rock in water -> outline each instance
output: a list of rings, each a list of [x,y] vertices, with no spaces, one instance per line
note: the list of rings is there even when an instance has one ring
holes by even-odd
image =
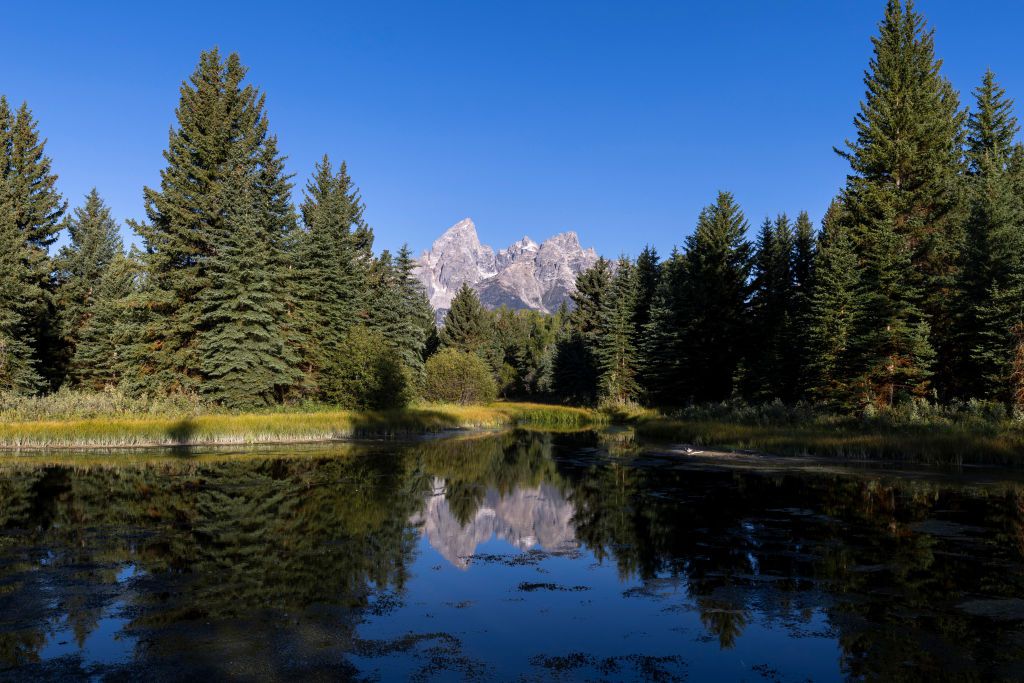
[[[495,253],[493,249],[480,243],[473,220],[466,218],[445,231],[419,259],[415,272],[423,285],[440,321],[449,307],[455,294],[464,282],[477,291],[484,306],[493,309],[504,305],[513,309],[530,309],[552,314],[575,290],[576,275],[593,265],[599,257],[593,248],[583,249],[575,232],[563,232],[539,244],[526,237]]]

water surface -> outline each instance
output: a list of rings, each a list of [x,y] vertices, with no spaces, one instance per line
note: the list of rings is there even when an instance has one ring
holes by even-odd
[[[473,680],[1014,680],[1024,673],[1024,489],[1010,473],[920,471],[850,466],[798,466],[786,461],[751,462],[683,456],[637,445],[628,433],[556,435],[520,432],[410,443],[339,444],[229,452],[4,457],[0,462],[0,678],[203,678],[232,676],[246,679]]]

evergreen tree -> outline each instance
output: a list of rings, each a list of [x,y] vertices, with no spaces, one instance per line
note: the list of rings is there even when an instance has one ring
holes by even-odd
[[[438,331],[442,348],[453,348],[457,350],[476,354],[488,361],[491,360],[494,343],[494,332],[491,314],[484,309],[475,291],[464,282],[453,299],[445,318],[443,327]]]
[[[814,400],[828,407],[836,408],[850,404],[852,393],[852,376],[847,366],[851,333],[856,312],[857,260],[846,217],[841,215],[842,206],[834,201],[825,216],[814,263],[806,323],[807,366],[803,391]]]
[[[602,398],[618,404],[631,402],[638,397],[640,386],[637,380],[638,370],[638,330],[635,323],[640,284],[638,268],[626,257],[620,257],[607,294],[603,301],[600,316],[601,331],[596,354],[600,371],[600,389]]]
[[[795,279],[793,274],[795,242],[795,235],[787,216],[781,213],[774,222],[766,218],[763,224],[756,244],[753,262],[753,274],[744,393],[751,401],[764,402],[777,398],[788,402],[795,398],[796,389],[793,369],[794,313]]]
[[[264,400],[271,385],[280,392],[279,381],[293,374],[279,365],[267,365],[262,355],[277,347],[279,334],[290,336],[282,321],[267,322],[267,315],[284,317],[288,307],[266,306],[257,292],[267,285],[278,297],[287,291],[288,266],[283,248],[290,242],[295,220],[290,203],[290,185],[264,113],[264,97],[251,85],[242,85],[246,70],[235,53],[223,60],[217,49],[203,53],[192,77],[181,85],[176,127],[171,130],[159,189],[144,189],[147,223],[134,225],[146,246],[146,274],[143,292],[147,314],[135,349],[127,355],[140,360],[129,383],[136,388],[162,391],[199,390],[207,373],[215,373],[222,385],[228,375],[250,369],[254,374],[239,385],[259,389],[252,400]],[[267,346],[252,350],[253,361],[228,369],[226,358],[246,353],[240,349],[213,349],[210,339],[233,343],[259,342]],[[231,288],[259,299],[249,312],[225,310],[223,297]],[[255,254],[241,256],[236,229],[254,239],[244,247]],[[239,329],[240,324],[269,324],[266,338],[259,331]],[[217,278],[237,267],[229,282],[211,280],[214,266]],[[210,392],[227,400],[234,400],[224,387]],[[281,362],[291,362],[292,353],[282,354]],[[231,225],[243,215],[245,226]]]
[[[919,297],[906,276],[911,267],[911,251],[905,239],[890,224],[880,223],[861,244],[862,269],[856,291],[856,314],[850,340],[855,395],[859,405],[890,406],[901,400],[912,397],[923,397],[929,395],[929,381],[935,354],[929,342],[929,326],[923,314],[914,303]]]
[[[304,364],[307,388],[326,400],[336,399],[341,378],[337,376],[338,366],[346,353],[345,343],[350,327],[360,319],[367,295],[367,263],[353,233],[365,224],[363,217],[364,207],[343,163],[336,174],[326,155],[315,167],[314,177],[307,184],[304,200],[300,207],[304,229],[298,239],[297,258],[300,327],[304,343]]]
[[[267,212],[256,176],[243,165],[236,168],[225,189],[232,199],[223,234],[213,235],[217,248],[205,266],[211,282],[201,293],[202,327],[198,348],[203,379],[201,390],[217,402],[232,408],[242,409],[268,405],[279,400],[286,389],[298,381],[297,361],[288,346],[284,323],[285,304],[280,296],[281,287],[276,268],[278,261],[273,242],[267,239]]]
[[[408,245],[403,245],[396,257],[392,258],[389,252],[385,251],[375,265],[368,324],[370,328],[377,331],[391,346],[416,384],[421,383],[428,339],[434,327],[434,314],[422,285],[413,274],[415,263]]]
[[[635,263],[637,286],[637,294],[633,318],[634,327],[639,330],[643,330],[649,322],[651,305],[657,289],[660,276],[660,266],[658,254],[654,247],[646,246],[639,255]]]
[[[30,349],[30,358],[27,362],[43,375],[47,386],[56,386],[60,379],[59,346],[54,318],[52,264],[47,251],[56,239],[60,229],[60,220],[67,206],[56,188],[57,175],[52,172],[52,162],[45,152],[46,141],[40,138],[36,121],[25,103],[13,113],[5,97],[0,96],[0,210],[21,237],[25,247],[17,249],[19,279],[26,280],[22,295],[28,297],[11,306],[17,306],[23,337],[17,345]]]
[[[602,257],[593,266],[577,275],[576,290],[571,296],[573,307],[568,323],[556,346],[553,383],[556,394],[565,400],[581,403],[591,404],[598,401],[600,370],[598,355],[602,331],[602,312],[611,286],[612,276],[610,262]]]
[[[77,332],[75,351],[70,363],[68,377],[72,385],[96,390],[117,385],[121,378],[126,360],[122,356],[133,331],[129,301],[134,292],[141,269],[140,259],[136,256],[126,256],[122,251],[117,251],[90,292],[90,302],[88,312]]]
[[[930,330],[930,343],[938,353],[936,385],[944,397],[953,391],[952,363],[957,354],[952,333],[954,295],[963,238],[962,201],[959,193],[964,120],[956,92],[940,72],[941,62],[935,58],[933,33],[910,1],[889,0],[877,36],[872,39],[874,54],[865,76],[866,96],[854,121],[857,135],[840,154],[850,162],[851,171],[844,194],[845,212],[850,218],[855,247],[862,261],[877,256],[880,243],[899,247],[899,254],[908,253],[907,271],[901,275],[908,287],[891,289],[895,299],[881,307],[891,312],[921,310]],[[896,327],[909,329],[918,323],[903,319]],[[878,359],[860,359],[866,365]],[[904,245],[896,245],[896,236]]]
[[[685,280],[685,260],[679,251],[674,249],[669,258],[661,264],[657,286],[651,300],[648,323],[641,329],[642,337],[640,344],[641,369],[640,374],[641,382],[647,401],[655,406],[672,406],[681,404],[688,395],[686,370],[681,361],[683,350],[682,290]]]
[[[702,210],[695,232],[686,239],[684,257],[685,265],[680,297],[681,353],[685,376],[689,379],[690,397],[699,402],[726,400],[733,395],[736,376],[744,349],[743,337],[751,260],[751,247],[745,238],[748,224],[730,192],[720,192],[715,203]]]
[[[1012,393],[1007,384],[1014,352],[1012,331],[1023,319],[1016,316],[1018,308],[1012,300],[1018,289],[1018,279],[1024,276],[1024,197],[1021,192],[1018,167],[1022,152],[1012,144],[1019,127],[1012,113],[1013,104],[988,70],[981,86],[975,90],[977,102],[968,123],[968,152],[972,174],[968,179],[970,213],[967,222],[967,240],[958,296],[958,342],[962,353],[955,368],[961,391],[966,396],[994,398],[1009,401]]]
[[[794,389],[792,398],[802,399],[806,397],[806,387],[809,376],[810,352],[807,333],[811,310],[811,294],[814,277],[814,269],[818,244],[813,225],[806,211],[801,211],[795,224],[794,231],[793,266],[793,295],[791,299],[791,308],[792,334],[789,342],[791,350],[788,355],[790,386]]]
[[[988,68],[983,77],[982,84],[974,90],[976,104],[967,121],[966,153],[970,169],[973,174],[982,173],[982,165],[987,157],[991,157],[997,167],[1005,167],[1009,160],[1019,128],[1018,122],[1013,112],[1013,101],[1007,97],[1004,89],[996,82],[994,73]]]
[[[82,207],[76,208],[72,216],[65,220],[64,226],[68,231],[70,241],[59,253],[56,260],[59,285],[56,298],[60,335],[69,363],[81,366],[81,361],[76,361],[77,347],[82,335],[82,331],[95,311],[97,300],[97,291],[102,285],[105,273],[117,256],[123,255],[123,246],[117,225],[95,187],[88,194]]]
[[[37,370],[32,333],[32,302],[38,300],[38,284],[30,275],[30,255],[22,234],[15,223],[9,207],[0,203],[0,391],[10,391],[18,393],[33,393],[42,388],[41,378]]]

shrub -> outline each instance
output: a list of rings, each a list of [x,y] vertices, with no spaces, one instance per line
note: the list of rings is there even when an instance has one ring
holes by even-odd
[[[497,390],[496,383],[486,363],[478,355],[449,348],[441,351],[427,360],[425,370],[424,398],[431,401],[466,404],[491,402],[496,398]]]
[[[337,402],[345,408],[379,410],[405,407],[411,399],[411,374],[402,362],[398,354],[382,335],[358,324],[352,328],[346,337],[345,346],[346,352],[342,354],[332,369],[333,383],[338,389]]]

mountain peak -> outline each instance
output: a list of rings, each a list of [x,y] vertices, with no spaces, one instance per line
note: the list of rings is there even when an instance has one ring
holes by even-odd
[[[477,291],[483,304],[490,309],[505,306],[515,309],[531,309],[551,313],[575,291],[575,276],[598,261],[594,249],[583,249],[574,230],[560,233],[539,244],[527,236],[498,251],[479,242],[475,224],[467,217],[447,229],[418,260],[415,273],[424,286],[431,303],[440,319],[450,305],[455,293],[466,282]]]
[[[477,233],[475,224],[471,217],[466,217],[448,228],[442,235],[442,237],[449,235],[461,235],[472,236],[473,238],[477,238]]]

